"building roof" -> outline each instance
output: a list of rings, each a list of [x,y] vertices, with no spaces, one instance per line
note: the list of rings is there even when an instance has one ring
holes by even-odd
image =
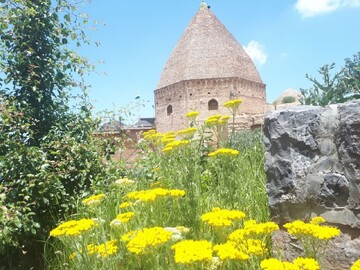
[[[263,83],[252,60],[242,47],[233,36],[217,18],[212,12],[208,6],[203,2],[175,47],[164,67],[157,89],[159,89],[178,82],[186,80],[213,78],[237,77],[260,83]]]

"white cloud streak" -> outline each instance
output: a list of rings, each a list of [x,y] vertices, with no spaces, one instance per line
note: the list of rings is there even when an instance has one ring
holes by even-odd
[[[339,8],[348,7],[360,7],[360,0],[297,0],[296,5],[295,3],[295,8],[300,14],[302,18],[307,18],[333,12],[339,9]]]
[[[265,52],[264,46],[259,43],[259,42],[252,40],[245,46],[244,47],[245,50],[252,60],[260,66],[264,65],[266,63],[267,59],[267,55]]]

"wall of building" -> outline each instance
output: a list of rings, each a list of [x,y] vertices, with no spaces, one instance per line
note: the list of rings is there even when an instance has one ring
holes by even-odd
[[[213,79],[204,79],[184,81],[159,89],[155,90],[156,118],[156,127],[158,131],[163,132],[182,129],[188,125],[187,120],[185,117],[186,112],[194,110],[201,112],[198,118],[199,122],[203,122],[208,117],[215,114],[230,115],[230,111],[222,106],[227,100],[240,98],[244,101],[240,106],[237,113],[237,126],[240,128],[251,128],[251,126],[261,124],[265,110],[266,100],[265,85],[238,78],[215,78]],[[209,100],[216,100],[218,106],[218,110],[209,110]],[[172,113],[168,113],[168,106],[172,106]]]

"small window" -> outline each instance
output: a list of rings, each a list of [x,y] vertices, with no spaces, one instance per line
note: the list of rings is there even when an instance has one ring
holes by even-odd
[[[168,116],[172,114],[173,110],[172,105],[168,105],[167,110],[167,114]]]
[[[215,99],[211,99],[208,103],[208,110],[218,110],[218,103]]]

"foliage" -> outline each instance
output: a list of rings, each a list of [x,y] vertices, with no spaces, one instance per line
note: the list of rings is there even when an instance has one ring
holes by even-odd
[[[4,84],[9,87],[5,94],[14,96],[16,109],[22,112],[24,116],[32,120],[29,126],[32,136],[28,138],[27,143],[31,145],[39,145],[41,140],[50,130],[62,115],[63,111],[67,106],[66,88],[78,85],[74,78],[80,76],[91,67],[86,60],[77,55],[67,44],[71,41],[78,46],[86,40],[84,31],[79,31],[79,24],[87,21],[86,17],[82,18],[75,14],[76,7],[67,1],[35,0],[31,1],[21,0],[5,1],[0,2],[0,69],[5,76],[3,80]]]
[[[91,108],[86,95],[82,75],[92,69],[85,59],[77,55],[73,48],[87,42],[82,26],[87,21],[87,17],[77,13],[77,6],[80,2],[40,0],[1,0],[0,8],[0,156],[0,265],[6,269],[41,269],[43,244],[55,222],[74,210],[79,196],[86,196],[90,191],[91,184],[101,181],[111,172],[118,172],[114,166],[105,171],[102,160],[103,153],[99,151],[98,142],[92,135],[99,122],[92,119]],[[73,101],[67,92],[76,86],[81,89],[80,100],[74,100],[75,107],[71,108],[69,104]]]
[[[353,60],[349,58],[345,59],[345,67],[333,74],[332,71],[335,67],[334,63],[330,65],[325,65],[318,70],[319,74],[321,75],[322,81],[318,81],[317,79],[306,74],[306,78],[310,80],[313,84],[313,87],[308,89],[300,89],[303,96],[300,100],[301,104],[325,106],[330,104],[343,103],[349,100],[358,99],[360,98],[360,52],[359,52],[353,56]]]
[[[296,100],[297,99],[293,96],[286,96],[282,99],[282,103],[285,104],[290,103],[294,103]]]

